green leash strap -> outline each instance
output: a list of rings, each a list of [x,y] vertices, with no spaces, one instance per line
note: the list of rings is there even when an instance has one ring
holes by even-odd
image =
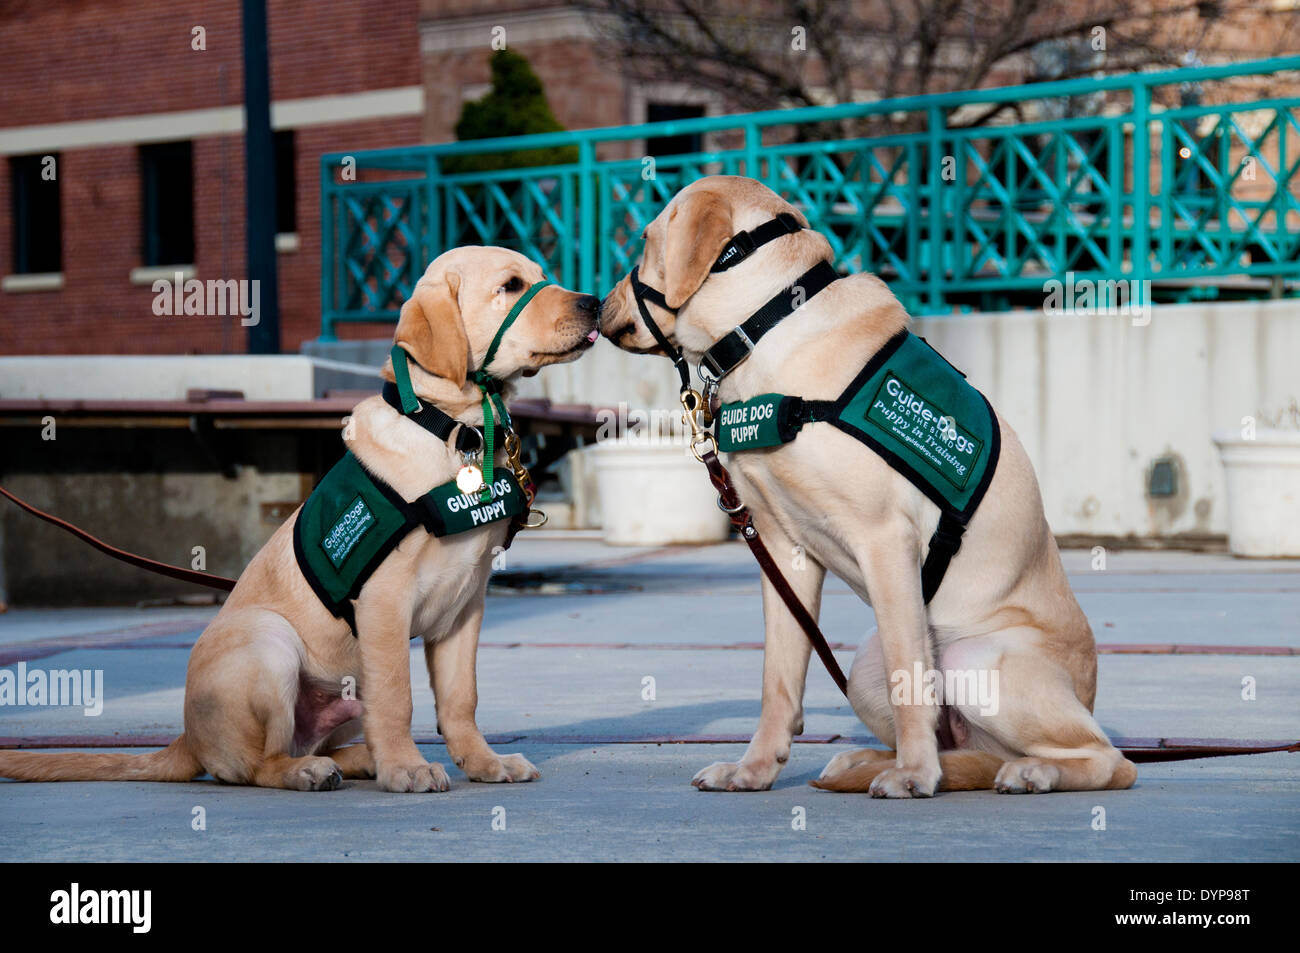
[[[390,353],[396,383],[403,411],[407,415],[414,414],[420,409],[421,405],[412,387],[406,351],[394,343]]]
[[[482,394],[482,408],[484,420],[484,468],[491,473],[495,465],[495,432],[493,406],[500,413],[502,428],[509,429],[511,422],[500,394],[500,381],[490,375],[486,369],[493,361],[504,335],[538,292],[553,283],[548,278],[533,285],[518,298],[492,340],[486,353],[480,369],[473,373],[472,379],[478,386]],[[491,489],[486,484],[479,498],[483,503],[491,500]]]
[[[482,466],[486,473],[491,474],[495,467],[495,430],[491,399],[487,390],[480,383],[479,387],[483,390],[482,409],[484,420],[483,432],[484,438],[484,456]],[[491,500],[491,489],[486,479],[479,497],[480,501],[485,503]]]
[[[482,393],[482,409],[484,420],[483,434],[484,438],[484,472],[491,472],[495,467],[495,442],[494,407],[501,422],[501,428],[507,432],[511,429],[511,421],[499,389],[483,383],[478,383]],[[486,486],[480,495],[480,500],[485,503],[491,499],[491,488]]]

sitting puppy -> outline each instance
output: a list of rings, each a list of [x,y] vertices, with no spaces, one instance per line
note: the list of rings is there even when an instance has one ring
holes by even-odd
[[[863,750],[835,756],[816,786],[888,797],[926,797],[940,790],[991,788],[1008,793],[1129,787],[1137,774],[1093,719],[1097,654],[1088,622],[1071,591],[1044,514],[1032,466],[1014,432],[947,362],[906,331],[910,318],[882,281],[867,273],[840,278],[830,266],[831,246],[790,204],[753,179],[715,175],[683,188],[646,229],[639,268],[615,287],[602,304],[601,331],[623,349],[704,360],[722,403],[717,440],[755,524],[804,606],[816,617],[825,573],[831,570],[874,607],[878,628],[857,652],[847,691],[856,714],[892,751]],[[708,765],[692,781],[701,790],[759,790],[771,787],[803,726],[803,694],[811,643],[764,575],[765,652],[760,723],[741,761]],[[996,689],[996,702],[901,690],[936,664],[939,672],[974,673]],[[802,554],[802,566],[791,567],[788,553]]]
[[[493,753],[476,725],[476,651],[493,551],[504,544],[527,506],[530,481],[473,454],[504,443],[505,410],[499,387],[546,365],[574,360],[596,341],[597,299],[549,285],[538,266],[517,252],[492,247],[463,247],[444,253],[432,263],[401,310],[384,394],[358,403],[343,436],[350,452],[250,562],[225,604],[198,640],[188,663],[183,734],[162,751],[147,755],[0,751],[0,776],[29,780],[188,780],[205,771],[222,782],[311,791],[335,789],[343,778],[376,777],[382,789],[395,792],[446,791],[450,783],[443,765],[425,762],[411,736],[410,639],[421,638],[448,755],[472,781],[529,781],[540,775],[522,755]],[[493,436],[489,438],[483,408],[494,407]],[[343,746],[363,732],[365,743]]]

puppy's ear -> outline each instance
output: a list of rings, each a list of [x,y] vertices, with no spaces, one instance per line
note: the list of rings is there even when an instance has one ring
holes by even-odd
[[[449,270],[441,281],[418,281],[412,296],[402,306],[395,335],[395,343],[399,344],[427,371],[461,386],[466,383],[469,345],[458,302],[460,275]]]
[[[665,297],[670,307],[677,308],[699,289],[733,231],[731,209],[725,198],[718,191],[700,190],[686,196],[674,206],[667,228],[667,246],[665,254]]]

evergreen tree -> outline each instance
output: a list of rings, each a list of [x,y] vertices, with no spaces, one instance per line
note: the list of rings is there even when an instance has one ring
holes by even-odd
[[[563,131],[547,103],[542,83],[524,57],[508,49],[494,51],[491,58],[492,89],[480,99],[465,103],[455,129],[458,141]],[[447,157],[442,169],[448,173],[492,170],[576,162],[578,148],[571,146]]]

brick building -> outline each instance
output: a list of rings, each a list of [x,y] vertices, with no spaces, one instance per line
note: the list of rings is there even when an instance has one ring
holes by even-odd
[[[238,0],[183,0],[163,5],[137,0],[18,0],[7,5],[0,44],[0,154],[7,167],[0,176],[0,353],[225,353],[245,350],[246,333],[237,316],[156,315],[153,283],[160,278],[239,279],[245,259],[240,11]],[[320,153],[450,140],[463,103],[486,92],[494,32],[530,61],[562,126],[575,129],[727,113],[746,108],[724,90],[643,75],[610,42],[610,17],[580,4],[511,0],[268,0],[273,128],[277,136],[281,349],[291,352],[320,332]],[[1286,40],[1296,17],[1293,0],[1280,0],[1224,49],[1203,51],[1207,62],[1277,53],[1264,39]],[[743,8],[784,36],[781,6],[772,0],[727,0],[718,5]],[[1035,78],[1033,63],[1013,57],[983,79],[987,85],[1013,84]],[[836,97],[815,58],[786,63],[829,100]],[[851,76],[845,95],[874,99],[882,90],[879,71]],[[699,140],[649,142],[645,150],[659,154],[699,149]],[[961,49],[937,51],[960,75]],[[366,336],[383,336],[372,326],[353,330]],[[869,47],[879,39],[865,35],[856,41]]]
[[[153,280],[181,274],[206,279],[243,278],[245,261],[240,4],[235,0],[186,0],[165,4],[139,0],[44,2],[8,3],[0,41],[0,151],[7,159],[0,189],[0,353],[215,353],[245,350],[245,332],[237,316],[157,316]],[[417,31],[417,0],[323,0],[313,4],[268,0],[273,124],[276,133],[282,347],[291,351],[319,329],[319,241],[318,156],[341,145],[359,149],[412,143],[420,138],[424,110]]]

